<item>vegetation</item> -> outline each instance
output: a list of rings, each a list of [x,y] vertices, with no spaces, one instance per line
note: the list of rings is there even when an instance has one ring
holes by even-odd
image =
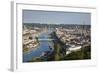
[[[61,59],[64,60],[78,60],[87,59],[91,59],[91,46],[88,46],[81,48],[83,50],[75,51],[67,55],[63,58]]]
[[[31,41],[33,39],[31,35],[29,38]]]
[[[23,50],[23,52],[27,52],[29,49],[30,48],[24,47]]]
[[[39,43],[38,37],[35,37],[36,41]]]
[[[54,45],[55,50],[54,48],[55,55],[54,60],[56,61],[60,59],[60,46],[61,45],[58,44]]]
[[[35,58],[34,58],[31,60],[27,62],[41,62],[42,61],[41,58],[37,57]]]

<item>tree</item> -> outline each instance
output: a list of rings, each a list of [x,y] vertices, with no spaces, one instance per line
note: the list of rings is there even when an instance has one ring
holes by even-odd
[[[33,39],[32,36],[29,36],[29,39],[32,40]]]
[[[36,41],[39,43],[38,37],[35,37]]]
[[[54,48],[55,46],[54,52],[55,50],[55,58],[53,59],[57,60],[55,61],[60,60],[60,50],[61,48],[59,44],[55,44]]]

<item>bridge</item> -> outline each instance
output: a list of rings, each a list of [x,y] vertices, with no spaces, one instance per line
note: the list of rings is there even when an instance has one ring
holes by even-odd
[[[37,39],[40,41],[52,41],[56,39],[54,39]]]

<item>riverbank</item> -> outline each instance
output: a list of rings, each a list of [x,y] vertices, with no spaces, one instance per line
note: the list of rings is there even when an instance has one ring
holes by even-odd
[[[42,59],[44,61],[43,59],[46,59],[43,57],[45,57],[50,54],[53,50],[53,44],[52,40],[47,41],[49,40],[48,39],[50,39],[51,35],[50,37],[50,33],[47,32],[49,31],[44,31],[46,32],[42,32],[38,37],[38,41],[39,43],[38,47],[36,47],[36,50],[32,50],[28,53],[24,53],[23,56],[23,62],[28,62],[33,61],[34,63],[35,59],[39,58],[38,59],[40,58],[40,60],[42,56]],[[46,39],[48,40],[39,40],[40,39]],[[44,54],[43,55],[43,53],[44,53]]]
[[[39,44],[39,43],[36,44],[30,48],[25,47],[27,48],[23,48],[23,53],[26,54],[24,53],[29,53],[30,51],[35,50],[38,48]]]

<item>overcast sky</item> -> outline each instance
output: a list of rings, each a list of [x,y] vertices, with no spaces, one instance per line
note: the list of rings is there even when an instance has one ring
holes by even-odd
[[[42,23],[57,24],[83,24],[88,25],[89,24],[90,26],[91,22],[91,14],[90,13],[86,13],[72,12],[61,12],[47,11],[43,11],[29,10],[23,10],[23,22],[26,23]]]

